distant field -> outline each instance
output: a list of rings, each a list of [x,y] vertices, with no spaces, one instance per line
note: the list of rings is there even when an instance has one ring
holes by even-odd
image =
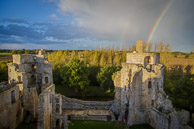
[[[0,55],[12,55],[12,53],[0,53]]]
[[[187,58],[181,57],[170,57],[169,61],[169,65],[185,65],[183,64],[193,65],[194,63],[194,57]]]
[[[12,61],[12,55],[7,55],[9,54],[5,55],[0,55],[0,61]]]

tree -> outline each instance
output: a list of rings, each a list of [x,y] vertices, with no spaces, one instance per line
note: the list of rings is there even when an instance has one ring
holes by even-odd
[[[0,82],[7,81],[8,79],[8,71],[7,73],[8,69],[7,64],[6,62],[0,62]]]
[[[101,68],[100,71],[97,76],[97,79],[100,85],[104,90],[108,90],[109,91],[114,89],[114,85],[113,83],[112,76],[116,71],[120,70],[120,67],[106,66],[105,66]]]
[[[67,85],[74,88],[77,93],[79,91],[77,90],[81,90],[85,87],[89,85],[88,72],[86,68],[87,67],[84,67],[83,63],[77,58],[72,58],[68,63],[68,64],[64,66],[61,70],[61,75],[63,82],[63,84]]]

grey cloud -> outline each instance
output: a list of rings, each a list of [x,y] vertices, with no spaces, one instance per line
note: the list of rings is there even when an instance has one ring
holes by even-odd
[[[75,18],[77,22],[79,27],[84,28],[87,32],[95,37],[100,40],[105,40],[120,41],[125,43],[132,42],[136,41],[138,39],[142,39],[146,41],[155,23],[159,16],[170,0],[81,0],[60,0],[58,3],[59,8],[64,14],[71,13]],[[152,41],[163,41],[172,43],[177,44],[181,44],[174,39],[183,39],[180,41],[186,41],[188,40],[186,35],[189,35],[189,33],[194,33],[193,24],[194,16],[193,14],[194,10],[193,6],[194,2],[193,0],[188,0],[184,1],[180,0],[174,0],[172,7],[168,11],[166,15],[165,15],[156,31],[156,33]],[[189,37],[191,41],[194,40],[193,37]],[[184,36],[180,31],[185,32]],[[187,43],[187,44],[191,45],[188,41]]]

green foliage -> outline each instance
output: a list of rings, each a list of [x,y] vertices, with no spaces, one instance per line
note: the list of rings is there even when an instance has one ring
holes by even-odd
[[[0,82],[7,81],[8,79],[8,69],[7,62],[0,62]]]
[[[165,68],[164,77],[164,89],[165,91],[172,101],[174,105],[175,106],[179,108],[183,108],[189,111],[191,106],[194,107],[194,75],[177,75],[174,73],[166,69]]]
[[[175,89],[174,87],[173,96],[173,100],[174,104],[179,106],[181,108],[190,109],[190,107],[194,107],[194,76],[183,76],[178,80],[177,81]]]
[[[105,90],[113,90],[114,88],[113,79],[112,81],[112,76],[116,71],[120,70],[120,67],[110,66],[105,66],[101,68],[100,71],[97,76],[97,79],[101,87]]]
[[[88,72],[86,68],[87,67],[84,67],[83,63],[77,58],[72,58],[69,62],[69,63],[64,66],[61,70],[61,75],[63,82],[64,85],[67,85],[71,87],[75,87],[74,88],[77,93],[78,90],[82,90],[83,88],[88,86],[89,85]]]
[[[138,125],[133,125],[128,128],[132,129],[153,129],[150,125],[146,124],[140,124]]]

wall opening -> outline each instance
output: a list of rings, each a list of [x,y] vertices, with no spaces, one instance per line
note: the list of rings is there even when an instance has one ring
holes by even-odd
[[[146,56],[144,59],[144,65],[151,64],[151,57],[150,56]]]
[[[152,100],[152,106],[154,106],[154,100]]]
[[[60,128],[60,120],[58,118],[56,121],[56,128]]]
[[[151,80],[149,80],[148,83],[148,88],[151,88],[152,86]]]
[[[61,111],[59,109],[60,105],[61,104],[56,104],[56,113],[59,113]]]
[[[35,83],[36,81],[36,76],[35,75],[31,75],[31,83]]]
[[[36,61],[36,56],[33,57],[34,61]]]
[[[32,71],[36,71],[36,67],[37,69],[36,65],[32,65]]]
[[[11,104],[12,104],[16,103],[15,92],[15,90],[14,90],[12,91],[11,92]]]
[[[45,77],[45,83],[48,84],[48,77]]]
[[[25,113],[25,116],[26,118],[30,116],[30,111],[27,110]]]

